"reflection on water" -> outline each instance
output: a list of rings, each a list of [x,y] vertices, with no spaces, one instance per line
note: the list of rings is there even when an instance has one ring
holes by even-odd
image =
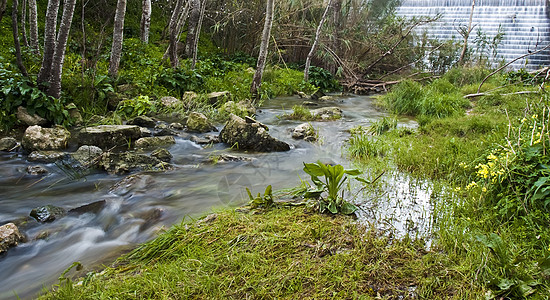
[[[50,173],[43,177],[25,175],[25,168],[31,165],[22,154],[0,153],[0,225],[27,216],[33,207],[50,204],[68,209],[106,199],[106,206],[100,213],[68,216],[48,224],[38,224],[31,220],[21,228],[30,241],[12,249],[0,259],[0,299],[22,298],[32,298],[42,287],[55,283],[60,274],[75,261],[79,261],[89,268],[100,263],[109,263],[116,255],[138,243],[150,240],[161,228],[180,222],[184,217],[205,214],[217,207],[237,207],[246,201],[245,187],[249,187],[253,193],[262,192],[268,184],[276,190],[300,185],[300,178],[309,178],[302,170],[302,162],[313,162],[317,160],[350,166],[342,152],[349,135],[347,130],[358,125],[366,126],[386,115],[372,105],[370,98],[363,96],[349,96],[336,103],[344,112],[344,118],[331,122],[311,122],[322,138],[322,143],[316,144],[293,140],[288,130],[302,123],[298,121],[281,120],[277,116],[290,111],[293,105],[303,102],[294,97],[271,100],[259,111],[257,119],[270,127],[270,134],[293,145],[292,151],[273,153],[246,153],[231,150],[221,144],[204,148],[184,138],[176,138],[176,144],[166,148],[173,154],[175,169],[164,173],[142,173],[118,184],[124,177],[99,173],[76,176],[54,164],[43,165]],[[425,233],[429,227],[430,211],[430,196],[432,189],[428,183],[416,182],[403,175],[383,177],[377,192],[367,192],[356,201],[361,207],[360,216],[383,230],[393,228],[398,234],[408,232],[415,227]],[[249,157],[251,161],[229,162],[214,164],[204,163],[208,158],[223,153]],[[415,126],[414,122],[403,118],[399,126]]]

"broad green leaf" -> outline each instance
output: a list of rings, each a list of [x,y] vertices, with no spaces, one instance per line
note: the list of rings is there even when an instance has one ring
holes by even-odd
[[[248,190],[250,189],[246,187],[246,190],[249,197],[251,201],[255,199],[254,198],[252,195],[250,190]]]
[[[349,215],[354,213],[358,208],[354,205],[348,202],[344,202],[341,208],[341,213],[344,214]]]
[[[362,172],[356,169],[347,169],[343,172],[345,172],[345,174],[352,176],[357,176],[362,174]]]
[[[338,208],[335,202],[336,201],[331,201],[328,203],[328,207],[327,207],[329,211],[333,214],[337,214],[338,212]]]
[[[308,174],[312,176],[323,176],[324,174],[323,170],[319,165],[312,163],[304,163],[304,167],[303,170]]]

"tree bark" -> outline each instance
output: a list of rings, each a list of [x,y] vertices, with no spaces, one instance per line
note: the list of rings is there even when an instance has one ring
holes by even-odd
[[[49,0],[46,14],[45,27],[44,50],[41,68],[38,75],[37,79],[37,83],[43,91],[46,87],[44,86],[49,80],[51,76],[51,71],[52,65],[56,42],[56,34],[57,18],[60,0]]]
[[[76,0],[65,0],[63,7],[63,13],[59,29],[57,36],[57,40],[53,58],[50,81],[50,86],[47,94],[55,98],[59,98],[61,91],[61,78],[67,43],[71,26],[76,4]]]
[[[119,65],[122,52],[124,21],[126,9],[126,0],[118,0],[114,21],[113,38],[109,67],[109,71],[108,72],[110,77],[116,77],[118,74]]]
[[[26,69],[23,63],[21,53],[21,48],[19,40],[18,22],[17,18],[18,12],[18,2],[17,0],[13,0],[12,21],[12,25],[13,37],[16,54],[16,61],[17,65],[21,72],[25,77],[29,77]]]
[[[198,51],[198,45],[200,37],[201,29],[204,17],[206,5],[206,0],[203,0],[201,6],[200,16],[196,31],[196,37],[194,41],[192,57],[192,61],[191,68],[192,69],[194,70],[196,66]]]
[[[21,5],[21,33],[22,41],[24,46],[27,47],[29,46],[27,36],[26,24],[27,22],[27,0],[22,0]]]
[[[476,0],[472,0],[472,5],[470,14],[469,18],[469,22],[467,30],[464,34],[464,41],[463,48],[460,55],[458,62],[457,61],[458,65],[463,65],[468,46],[468,42],[469,36],[473,28],[472,27],[472,23],[475,5]]]
[[[201,14],[201,0],[190,0],[190,7],[188,29],[184,52],[186,57],[189,58],[193,57],[193,54],[195,46],[195,42],[198,38],[197,30],[199,27],[200,18]]]
[[[179,65],[177,45],[179,37],[178,28],[178,24],[180,20],[181,14],[183,7],[183,0],[177,0],[176,4],[171,17],[170,22],[169,28],[170,34],[169,54],[171,66],[176,69]]]
[[[313,44],[307,56],[305,65],[304,74],[304,81],[308,82],[309,78],[309,69],[311,64],[311,60],[313,56],[319,42],[319,39],[322,27],[326,19],[327,14],[332,5],[332,0],[329,0],[329,2],[322,16],[318,26],[316,32]]]
[[[0,0],[0,23],[2,19],[6,9],[7,5],[7,0]]]
[[[331,47],[333,51],[336,55],[341,56],[342,54],[341,38],[342,26],[342,16],[341,18],[342,10],[342,0],[334,0],[332,4],[333,4],[332,14],[332,22],[334,28],[332,34]],[[330,63],[330,71],[334,74],[338,71],[338,63]]]
[[[146,44],[149,42],[150,23],[151,21],[151,11],[152,9],[151,4],[151,0],[143,0],[142,7],[141,28],[141,41]]]
[[[40,51],[39,47],[38,34],[37,6],[36,1],[36,0],[28,0],[29,2],[29,14],[30,36],[30,47],[32,51],[35,55],[39,55]]]
[[[274,4],[274,0],[267,0],[265,21],[263,30],[262,35],[260,49],[258,57],[256,70],[253,78],[250,91],[254,99],[258,99],[259,95],[258,91],[261,86],[261,82],[266,62],[271,31],[273,20]]]

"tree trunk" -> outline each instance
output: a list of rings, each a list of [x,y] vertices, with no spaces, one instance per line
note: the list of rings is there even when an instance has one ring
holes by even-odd
[[[333,28],[334,26],[331,43],[331,47],[334,53],[338,56],[342,55],[341,37],[342,27],[342,16],[341,18],[342,10],[342,0],[332,0],[333,7],[332,12],[333,13],[332,18]],[[338,71],[338,64],[334,62],[330,64],[330,71],[334,74]]]
[[[38,37],[38,30],[37,11],[37,7],[36,0],[29,0],[29,14],[30,36],[30,47],[32,51],[35,55],[39,55],[40,54]]]
[[[18,22],[17,18],[18,12],[18,2],[17,0],[13,0],[12,21],[12,25],[13,37],[16,54],[16,61],[17,65],[21,72],[25,77],[29,77],[26,69],[23,63],[21,53],[21,48],[19,40]]]
[[[177,41],[179,41],[186,21],[189,9],[189,2],[186,2],[185,6],[182,11],[178,18],[175,30],[176,34],[175,41],[176,39],[176,44],[177,46]],[[170,42],[163,56],[163,60],[168,59],[170,55],[171,51],[171,45]],[[170,21],[168,26],[169,30],[169,34],[171,37],[171,31],[170,26],[171,22]],[[178,50],[179,49],[176,49],[176,54]]]
[[[61,78],[66,48],[73,17],[76,4],[76,0],[65,0],[63,7],[63,13],[59,29],[57,36],[57,40],[53,58],[50,81],[50,86],[47,94],[55,98],[59,98],[61,91]]]
[[[179,36],[178,31],[178,25],[180,18],[183,6],[183,0],[177,0],[176,4],[171,17],[169,29],[170,33],[169,55],[172,68],[176,68],[179,66],[178,53],[177,45]]]
[[[151,21],[151,11],[152,9],[151,4],[151,0],[143,0],[142,7],[141,28],[141,41],[146,44],[149,42],[150,23]]]
[[[118,0],[117,5],[114,21],[113,38],[109,67],[109,76],[114,77],[118,76],[118,71],[122,52],[124,21],[126,9],[126,0]]]
[[[27,22],[27,0],[22,0],[21,7],[21,29],[23,45],[26,47],[28,47],[29,46],[27,36],[26,24]]]
[[[329,0],[329,2],[322,16],[318,26],[316,32],[313,44],[307,56],[305,65],[304,74],[304,81],[308,82],[309,78],[309,69],[311,64],[311,60],[313,56],[319,42],[319,39],[322,27],[326,19],[327,14],[330,8],[331,8],[332,0]]]
[[[7,0],[0,0],[0,23],[3,17],[3,13],[4,15],[7,5]]]
[[[188,29],[184,52],[186,57],[189,58],[193,57],[194,48],[196,39],[198,35],[197,30],[199,26],[200,17],[201,13],[201,4],[200,0],[190,0],[190,7]]]
[[[475,5],[476,0],[472,0],[472,4],[467,31],[464,34],[464,41],[463,48],[460,55],[459,59],[457,63],[459,65],[463,65],[464,63],[465,57],[467,50],[468,46],[468,42],[469,36],[473,28],[472,27],[472,23]]]
[[[41,68],[38,75],[37,83],[43,91],[46,87],[43,85],[48,82],[51,76],[51,71],[52,65],[56,42],[56,34],[57,18],[60,0],[49,0],[46,14],[45,27],[44,51]]]
[[[196,37],[194,41],[192,57],[192,62],[191,69],[195,70],[197,60],[198,50],[198,45],[200,37],[201,29],[204,17],[206,5],[206,0],[203,0],[201,6],[200,16],[196,31]]]
[[[250,91],[254,99],[258,99],[259,95],[258,91],[261,86],[261,82],[266,62],[271,31],[273,20],[274,4],[274,0],[267,0],[266,13],[264,26],[262,34],[260,49],[258,57],[256,70],[253,78]]]

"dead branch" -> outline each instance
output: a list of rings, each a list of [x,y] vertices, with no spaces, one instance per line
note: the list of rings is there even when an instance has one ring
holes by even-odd
[[[431,54],[436,51],[444,45],[442,44],[440,44],[440,45],[433,49],[429,52],[418,59],[410,63],[395,70],[380,77],[379,80],[381,80],[386,77],[390,75],[394,74],[408,67],[410,67],[414,65],[425,58],[426,56]]]
[[[537,94],[541,92],[539,91],[520,91],[518,92],[508,93],[504,94],[500,94],[498,95],[505,96],[515,95],[528,94]],[[479,93],[469,94],[462,97],[466,99],[473,98],[482,96],[495,95],[497,94],[494,94],[486,92],[481,92],[483,93]]]

